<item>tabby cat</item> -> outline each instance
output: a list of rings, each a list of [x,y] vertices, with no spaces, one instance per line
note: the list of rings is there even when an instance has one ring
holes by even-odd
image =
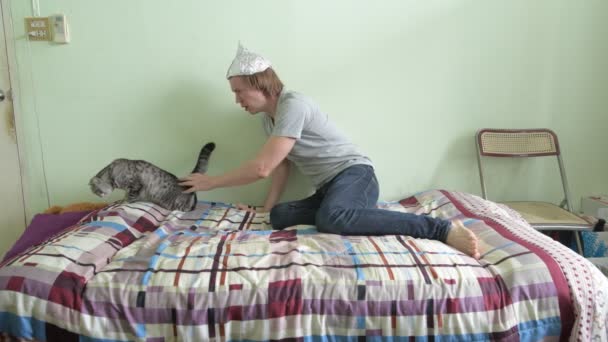
[[[197,201],[196,193],[182,193],[186,189],[178,184],[178,177],[144,160],[120,159],[115,160],[104,168],[92,178],[89,183],[92,192],[101,197],[105,197],[115,189],[121,189],[126,191],[125,202],[145,201],[154,203],[168,210],[190,211],[195,208]],[[215,144],[211,142],[203,146],[199,154],[198,160],[192,173],[206,173],[208,166],[208,161],[211,153],[215,148]]]

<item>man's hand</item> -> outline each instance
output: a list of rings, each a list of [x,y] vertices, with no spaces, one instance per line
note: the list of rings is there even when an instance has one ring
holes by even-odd
[[[214,177],[199,173],[194,173],[187,176],[179,179],[180,181],[179,186],[190,187],[182,193],[190,193],[198,191],[207,191],[215,188],[216,187],[214,183]]]

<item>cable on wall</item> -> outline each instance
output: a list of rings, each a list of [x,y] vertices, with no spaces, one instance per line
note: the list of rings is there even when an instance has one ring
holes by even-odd
[[[28,70],[29,81],[32,86],[32,95],[33,109],[35,118],[37,135],[38,139],[38,147],[40,150],[41,165],[41,169],[43,176],[44,186],[44,190],[46,198],[47,206],[50,206],[50,196],[47,179],[45,160],[44,149],[42,145],[42,136],[41,134],[39,113],[35,97],[36,97],[36,89],[31,67]],[[40,17],[40,11],[39,0],[31,0],[32,10],[32,15],[36,17]],[[25,43],[27,55],[30,61],[32,60],[32,55],[30,42]],[[19,64],[17,59],[16,63]]]
[[[40,9],[39,0],[31,0],[32,11],[32,15],[35,17],[39,17],[40,15]]]

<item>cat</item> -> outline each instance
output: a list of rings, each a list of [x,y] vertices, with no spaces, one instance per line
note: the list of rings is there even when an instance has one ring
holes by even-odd
[[[196,192],[190,193],[182,193],[186,189],[178,184],[179,180],[176,176],[144,160],[131,160],[122,158],[115,160],[101,170],[90,180],[89,185],[93,193],[101,197],[105,197],[115,189],[122,189],[126,191],[124,202],[130,203],[140,201],[152,202],[168,210],[190,211],[195,208],[197,201]],[[204,145],[199,154],[198,160],[192,173],[206,173],[208,166],[208,160],[215,147],[215,143],[211,142]]]

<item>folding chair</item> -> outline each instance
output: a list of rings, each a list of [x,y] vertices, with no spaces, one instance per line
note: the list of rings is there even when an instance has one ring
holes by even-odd
[[[487,200],[487,193],[482,164],[483,157],[522,158],[555,156],[557,159],[565,198],[559,206],[548,202],[536,202],[530,201],[506,202],[502,203],[517,211],[533,227],[538,230],[562,230],[573,231],[579,253],[583,253],[579,232],[594,229],[592,224],[572,212],[572,203],[557,136],[554,132],[548,129],[492,129],[486,128],[478,131],[476,135],[477,157],[483,198]]]

